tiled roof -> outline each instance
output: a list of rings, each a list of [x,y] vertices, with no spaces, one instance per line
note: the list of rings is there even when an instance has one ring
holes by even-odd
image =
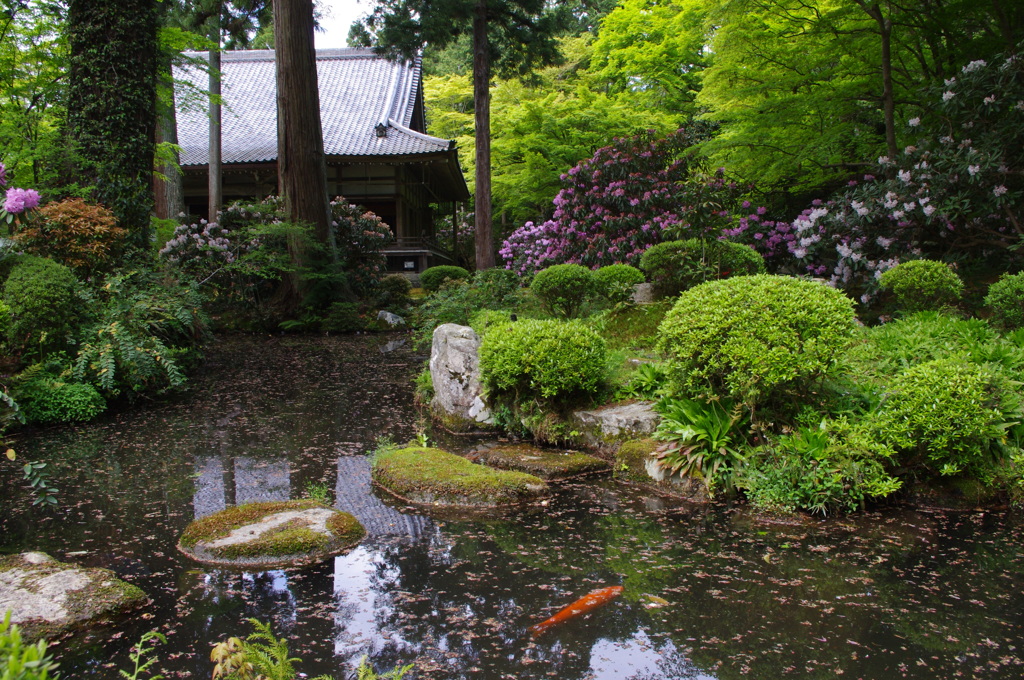
[[[453,146],[451,142],[415,131],[414,111],[420,85],[420,67],[418,62],[390,62],[366,48],[317,50],[318,77],[325,152],[328,156],[396,156],[445,152]],[[225,164],[275,161],[277,155],[275,52],[271,50],[222,52],[222,159]],[[179,85],[178,142],[182,148],[181,161],[182,166],[206,165],[208,161],[209,124],[205,102],[182,106],[182,92]],[[199,68],[176,68],[175,77],[191,82],[200,91],[207,91],[208,75]],[[388,125],[386,137],[378,137],[373,128],[382,122]],[[193,53],[192,57],[208,58],[206,53]]]

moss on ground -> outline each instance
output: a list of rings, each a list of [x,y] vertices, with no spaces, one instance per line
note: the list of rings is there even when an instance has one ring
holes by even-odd
[[[491,508],[532,499],[547,493],[547,484],[538,477],[520,472],[502,471],[475,464],[466,459],[435,448],[421,447],[409,447],[384,452],[377,456],[373,463],[372,477],[374,482],[397,497],[413,503],[476,508]]]
[[[512,470],[527,473],[548,481],[558,481],[583,475],[607,472],[612,468],[607,461],[577,451],[562,451],[542,449],[524,444],[498,447],[479,454],[479,461],[489,466],[505,470]]]
[[[325,522],[330,535],[312,529],[310,519],[296,517],[257,536],[253,540],[215,547],[206,547],[210,543],[227,536],[234,530],[257,523],[268,517],[279,513],[308,510],[320,508],[329,509],[327,505],[312,499],[289,501],[253,503],[233,507],[195,521],[188,526],[179,541],[179,548],[193,558],[204,562],[229,565],[235,561],[241,566],[256,564],[264,565],[305,562],[341,552],[357,543],[365,534],[365,530],[355,517],[347,513],[336,511]]]

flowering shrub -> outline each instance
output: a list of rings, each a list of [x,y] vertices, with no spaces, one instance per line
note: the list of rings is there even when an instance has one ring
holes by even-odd
[[[222,271],[229,275],[275,280],[294,268],[287,253],[288,234],[297,229],[285,223],[283,204],[279,198],[271,196],[258,203],[235,202],[218,215],[218,223],[202,220],[198,223],[179,226],[159,253],[196,279],[205,280]],[[362,210],[339,196],[331,202],[332,222],[340,265],[355,293],[365,295],[373,289],[386,271],[386,258],[381,251],[393,238],[390,228],[374,213]]]
[[[1024,59],[1013,56],[990,63],[978,60],[966,65],[958,76],[932,90],[933,112],[927,117],[913,117],[907,122],[909,130],[920,130],[920,142],[906,147],[898,158],[880,157],[877,171],[852,182],[828,201],[817,200],[789,225],[777,225],[756,240],[745,234],[741,237],[771,259],[785,246],[800,272],[829,277],[833,285],[842,286],[866,303],[873,299],[881,274],[904,259],[939,258],[954,251],[985,255],[1016,244],[1024,230],[1019,209],[1024,183],[1021,178],[1024,152]]]
[[[701,160],[690,148],[710,135],[710,127],[696,123],[659,140],[650,132],[628,139],[617,139],[613,145],[601,149],[562,176],[563,188],[554,200],[555,210],[552,219],[541,223],[528,222],[506,240],[501,251],[507,267],[523,275],[555,264],[572,263],[594,268],[620,263],[637,266],[644,250],[662,241],[692,237],[728,238],[751,230],[751,238],[761,239],[776,223],[764,219],[766,210],[741,199],[747,188],[727,179],[722,168],[708,175]]]
[[[12,187],[7,188],[6,166],[0,162],[0,191],[6,190],[3,205],[0,211],[0,220],[5,221],[8,225],[13,223],[16,215],[27,212],[39,206],[40,198],[38,192],[32,189],[24,189]]]

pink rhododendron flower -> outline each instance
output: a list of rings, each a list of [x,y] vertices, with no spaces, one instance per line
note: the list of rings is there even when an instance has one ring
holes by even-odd
[[[11,188],[7,190],[6,199],[4,205],[4,210],[9,213],[15,214],[35,208],[39,205],[40,198],[37,191],[30,189]]]

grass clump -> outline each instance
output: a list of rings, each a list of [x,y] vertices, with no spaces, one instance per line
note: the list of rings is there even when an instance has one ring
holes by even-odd
[[[391,493],[407,501],[426,504],[478,507],[495,507],[531,499],[546,492],[547,486],[544,481],[535,476],[519,472],[501,471],[475,464],[466,459],[436,448],[416,446],[400,449],[383,450],[374,457],[372,472],[373,481]]]

